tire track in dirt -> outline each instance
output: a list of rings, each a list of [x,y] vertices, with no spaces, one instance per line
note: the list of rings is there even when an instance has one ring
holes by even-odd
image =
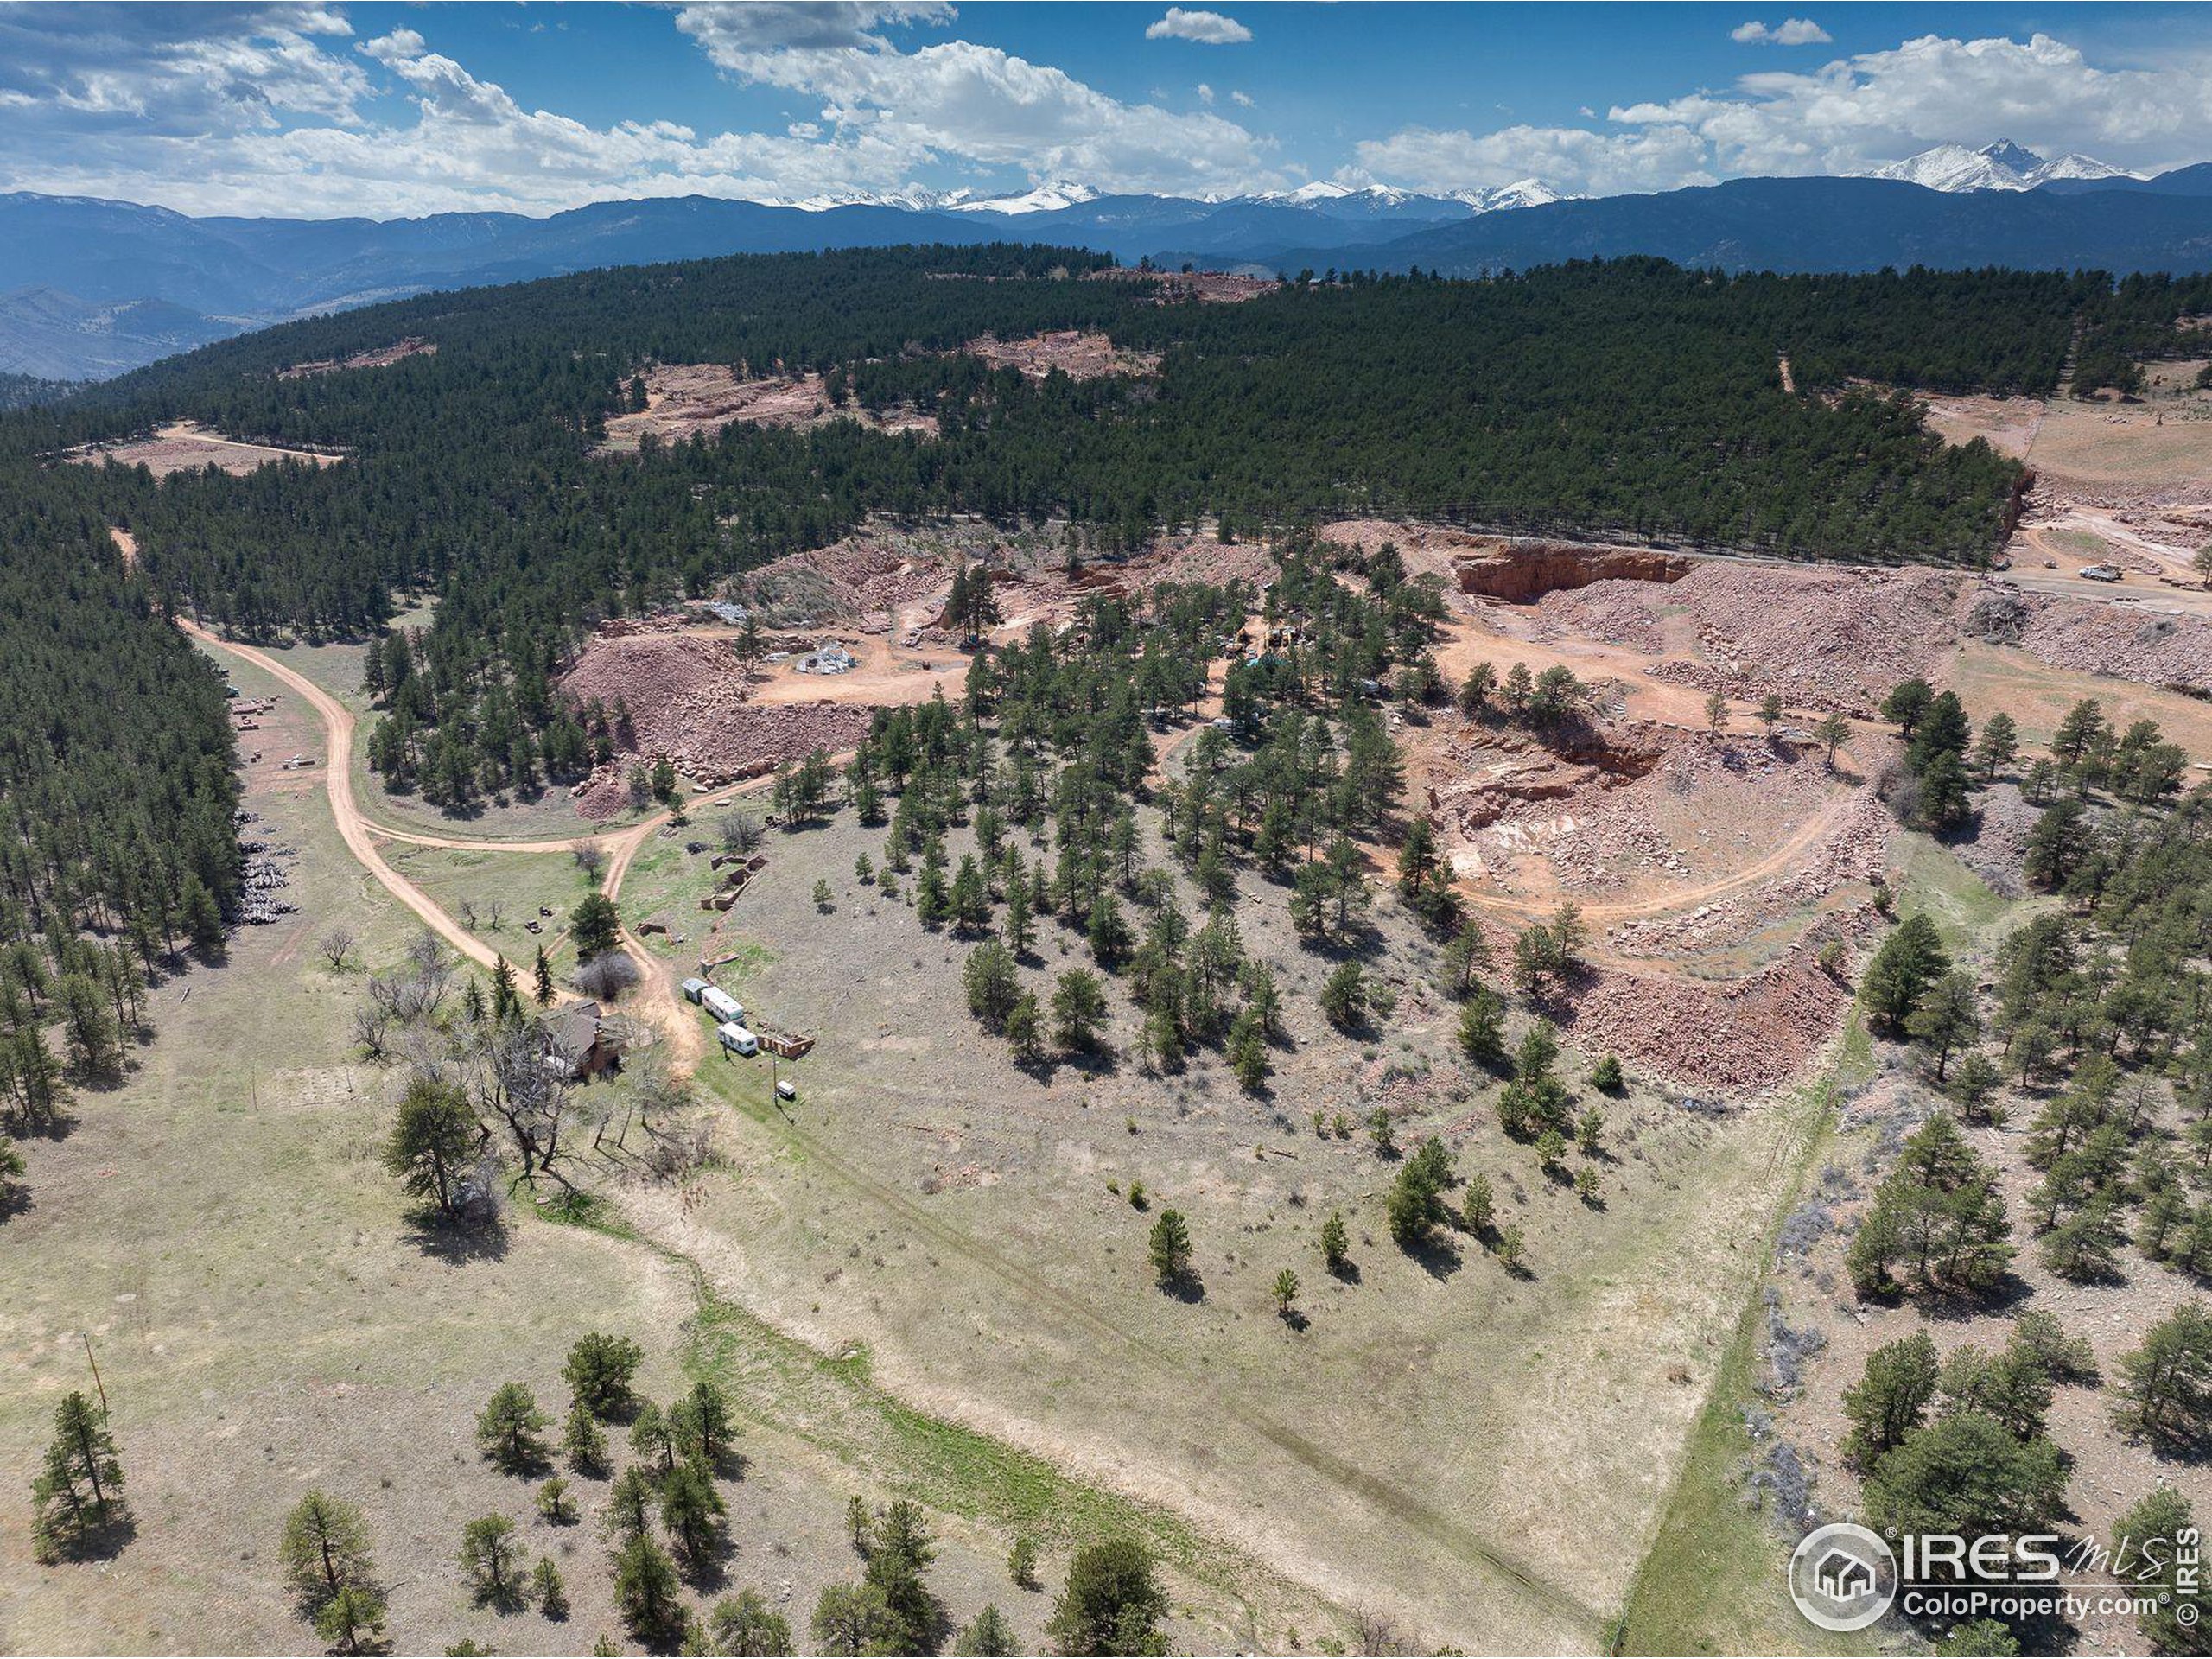
[[[1607,904],[1577,904],[1585,921],[1605,922],[1650,917],[1703,904],[1764,880],[1819,840],[1853,804],[1856,793],[1849,792],[1828,799],[1789,838],[1759,858],[1716,879],[1643,899]],[[1556,908],[1556,901],[1539,902],[1482,891],[1464,881],[1454,885],[1464,899],[1482,908],[1534,918],[1544,917]]]

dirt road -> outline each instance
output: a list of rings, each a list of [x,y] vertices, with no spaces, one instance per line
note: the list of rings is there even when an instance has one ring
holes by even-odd
[[[313,682],[258,650],[223,640],[194,621],[179,617],[177,624],[207,649],[245,661],[271,675],[299,695],[321,719],[325,731],[324,782],[334,819],[348,850],[391,893],[465,957],[489,969],[497,962],[497,953],[450,917],[429,894],[388,864],[376,842],[376,831],[359,811],[353,795],[351,766],[354,720],[350,712]]]
[[[1857,800],[1855,792],[1831,796],[1786,840],[1756,860],[1731,870],[1726,875],[1706,882],[1671,888],[1640,899],[1605,903],[1577,903],[1585,921],[1604,923],[1656,916],[1704,905],[1761,882],[1780,873],[1798,855],[1816,843]],[[1453,885],[1463,898],[1478,907],[1539,919],[1556,908],[1558,897],[1538,900],[1488,892],[1463,879]]]
[[[581,844],[578,838],[537,841],[503,841],[403,830],[374,822],[361,810],[353,790],[351,763],[356,722],[350,710],[313,682],[261,650],[219,639],[198,623],[180,618],[178,625],[208,650],[238,658],[269,673],[299,695],[321,721],[326,735],[325,786],[334,821],[349,851],[392,894],[467,957],[489,968],[499,956],[384,858],[378,842],[394,841],[430,848],[493,853],[562,854]],[[658,995],[649,998],[647,1017],[667,1035],[680,1067],[688,1070],[704,1055],[704,1041],[698,1020],[678,998],[660,963],[626,927],[621,941]],[[619,899],[622,880],[641,845],[670,822],[673,813],[662,812],[612,836],[581,838],[604,849],[609,857],[601,888],[610,899]],[[693,806],[721,805],[748,788],[764,787],[773,780],[761,778]]]

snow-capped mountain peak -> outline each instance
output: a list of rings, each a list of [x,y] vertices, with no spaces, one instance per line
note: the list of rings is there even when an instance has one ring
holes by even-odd
[[[1944,192],[1989,190],[2026,191],[2053,179],[2093,179],[2134,175],[2093,158],[2070,154],[2051,162],[2006,138],[1975,149],[1959,143],[1943,143],[1873,171],[1872,177],[1904,181]]]
[[[887,207],[923,213],[961,205],[970,193],[963,188],[946,194],[914,184],[895,189],[880,191],[849,191],[819,194],[806,198],[772,200],[767,205],[791,207],[811,213],[847,207]]]
[[[949,201],[944,205],[958,211],[1019,214],[1056,211],[1096,200],[1101,193],[1093,187],[1071,181],[1055,181],[1039,184],[1023,194],[986,199]]]
[[[1313,180],[1286,192],[1265,194],[1259,200],[1279,200],[1301,204],[1322,200],[1338,200],[1354,194],[1354,188],[1324,180]]]
[[[1474,209],[1478,213],[1548,205],[1572,198],[1539,178],[1527,178],[1490,189],[1477,189],[1456,193],[1453,197]]]
[[[2077,153],[2070,153],[2044,163],[2037,171],[2036,181],[2039,183],[2058,179],[2095,180],[2107,178],[2139,176],[2126,170]]]
[[[2007,138],[2002,138],[1981,148],[1977,153],[1994,165],[2024,175],[2031,173],[2043,165],[2043,158]]]

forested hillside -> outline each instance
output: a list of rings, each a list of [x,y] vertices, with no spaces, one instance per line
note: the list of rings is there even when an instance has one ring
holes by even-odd
[[[68,1076],[96,1083],[119,1076],[124,1035],[141,1020],[143,986],[189,946],[218,949],[239,886],[233,745],[220,677],[152,604],[143,583],[126,574],[91,489],[49,479],[44,490],[0,493],[0,1128],[42,1131],[61,1109]]]
[[[76,389],[75,383],[44,379],[30,375],[0,372],[0,411],[25,408],[39,404],[55,402]]]
[[[2170,327],[2181,297],[2137,283],[2123,308],[2103,277],[1999,272],[1732,278],[1643,259],[1573,265],[1468,283],[1411,276],[1290,286],[1239,304],[1166,303],[1151,282],[1084,280],[1103,259],[1066,249],[999,245],[746,257],[624,270],[410,301],[273,329],[189,354],[50,406],[0,416],[0,487],[132,531],[143,576],[161,601],[253,638],[290,628],[319,637],[381,627],[405,594],[435,594],[436,621],[408,655],[395,741],[455,796],[563,778],[576,753],[550,686],[579,629],[848,532],[868,514],[975,513],[1007,524],[1067,517],[1095,555],[1209,518],[1236,537],[1347,512],[1398,513],[1549,531],[1625,534],[1823,559],[1978,561],[2002,537],[2020,469],[1980,444],[1953,449],[1926,433],[1909,401],[1856,385],[2043,391],[2056,383],[2082,322],[2112,310],[2137,329]],[[748,426],[615,458],[594,450],[652,362],[728,364],[753,375],[816,371],[859,407],[911,404],[935,417],[936,438],[838,420],[808,430]],[[245,477],[57,467],[57,451],[189,417],[232,437],[345,449],[344,465],[267,467]],[[1080,327],[1161,357],[1158,374],[1037,381],[957,353],[969,339]],[[438,348],[377,369],[282,378],[276,372],[405,339]]]

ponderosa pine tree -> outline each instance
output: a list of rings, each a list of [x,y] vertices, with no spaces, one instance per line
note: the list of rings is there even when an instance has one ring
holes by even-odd
[[[105,1416],[81,1392],[72,1391],[56,1406],[54,1434],[34,1484],[33,1543],[40,1560],[50,1561],[90,1554],[102,1548],[130,1514],[123,1497],[124,1475],[118,1448]]]

